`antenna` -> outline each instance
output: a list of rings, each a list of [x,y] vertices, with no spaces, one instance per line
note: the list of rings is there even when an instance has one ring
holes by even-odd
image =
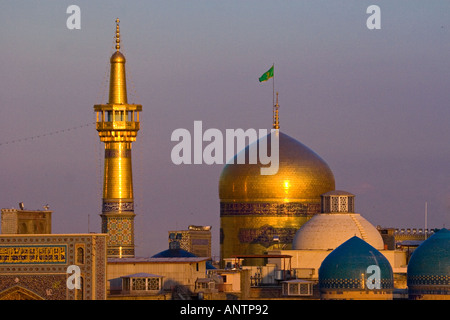
[[[428,231],[427,228],[427,202],[425,202],[425,241],[427,238]]]

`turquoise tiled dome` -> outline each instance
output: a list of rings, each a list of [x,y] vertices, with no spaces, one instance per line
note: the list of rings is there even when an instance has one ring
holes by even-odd
[[[408,286],[425,285],[450,285],[450,231],[444,228],[435,233],[418,247],[414,251],[409,262],[407,270],[407,280]]]
[[[342,244],[330,253],[323,261],[319,269],[319,287],[322,289],[358,289],[362,290],[366,288],[364,282],[373,274],[373,270],[368,267],[377,265],[380,269],[380,289],[393,289],[393,273],[392,268],[388,260],[377,249],[358,237],[354,236]]]

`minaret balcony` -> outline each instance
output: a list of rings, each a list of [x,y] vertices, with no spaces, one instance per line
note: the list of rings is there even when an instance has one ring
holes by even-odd
[[[98,122],[96,123],[96,127],[97,131],[106,131],[119,130],[134,131],[138,131],[140,128],[140,122],[132,121],[112,121],[108,122]]]

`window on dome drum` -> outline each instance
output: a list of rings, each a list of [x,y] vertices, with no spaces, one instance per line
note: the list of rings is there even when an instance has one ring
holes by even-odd
[[[330,199],[329,197],[325,197],[322,206],[323,204],[322,212],[327,212],[328,209],[329,211],[330,205]]]
[[[334,197],[330,199],[332,200],[331,207],[331,212],[338,212],[339,210],[339,201],[338,197]]]
[[[338,211],[342,212],[346,212],[348,208],[347,199],[347,197],[340,197],[340,210]]]
[[[334,196],[329,199],[327,198],[323,199],[323,204],[322,204],[325,211],[329,208],[329,211],[337,213],[338,212],[353,213],[354,211],[354,200],[352,197],[342,196]]]
[[[348,211],[352,213],[356,212],[355,211],[354,204],[354,198],[352,197],[347,200],[349,200]]]

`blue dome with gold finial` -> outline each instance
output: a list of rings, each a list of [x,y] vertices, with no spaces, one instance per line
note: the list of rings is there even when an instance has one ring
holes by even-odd
[[[450,231],[444,228],[435,233],[418,247],[414,251],[408,264],[407,273],[407,279],[408,287],[420,285],[450,285]]]
[[[381,252],[363,240],[356,236],[354,236],[332,251],[323,261],[319,269],[319,285],[320,289],[357,289],[362,290],[366,289],[366,283],[376,269],[379,270],[379,277],[374,284],[381,289],[388,290],[393,288],[393,273],[392,268],[389,262]]]

